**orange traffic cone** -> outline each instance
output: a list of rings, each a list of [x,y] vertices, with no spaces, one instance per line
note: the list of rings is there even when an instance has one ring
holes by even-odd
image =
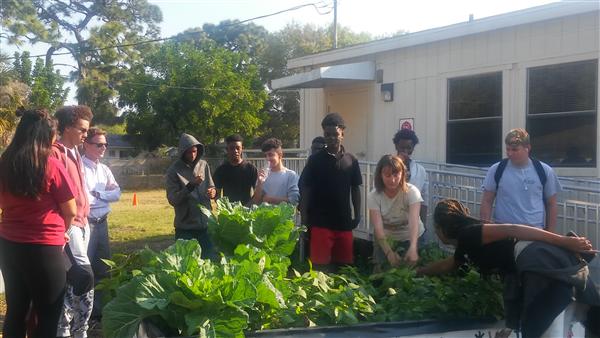
[[[132,205],[135,206],[139,205],[138,204],[137,194],[134,191]]]

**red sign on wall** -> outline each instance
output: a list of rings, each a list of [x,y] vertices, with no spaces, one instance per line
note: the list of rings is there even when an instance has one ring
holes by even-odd
[[[414,118],[410,118],[406,119],[400,119],[399,128],[402,129],[414,130]]]

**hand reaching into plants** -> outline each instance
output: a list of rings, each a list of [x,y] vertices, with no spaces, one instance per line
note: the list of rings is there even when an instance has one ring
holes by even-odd
[[[409,266],[413,266],[416,265],[417,261],[418,261],[419,257],[417,250],[412,248],[409,248],[403,258],[404,262],[408,264]]]
[[[398,254],[398,253],[392,250],[390,250],[387,255],[386,255],[389,262],[392,267],[398,267],[401,265],[402,261],[401,257]]]

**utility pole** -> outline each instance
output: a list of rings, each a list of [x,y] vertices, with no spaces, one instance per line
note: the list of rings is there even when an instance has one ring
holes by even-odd
[[[337,0],[333,0],[334,10],[333,30],[333,49],[336,49],[337,47]]]

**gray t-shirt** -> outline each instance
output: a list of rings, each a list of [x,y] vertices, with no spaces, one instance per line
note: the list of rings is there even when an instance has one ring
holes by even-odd
[[[415,203],[423,203],[420,191],[413,185],[407,182],[408,192],[400,192],[393,198],[387,197],[384,192],[378,192],[374,190],[369,193],[367,203],[368,209],[379,210],[382,217],[384,231],[386,235],[395,240],[402,241],[410,240],[408,223],[409,211],[409,206]],[[419,217],[419,223],[418,238],[424,233],[424,227],[422,222]]]
[[[287,196],[289,203],[296,205],[298,203],[300,195],[298,185],[298,175],[292,170],[285,168],[281,171],[271,171],[263,185],[263,192],[267,195],[282,198]]]
[[[499,163],[494,164],[488,171],[484,180],[482,188],[485,191],[491,191],[496,193],[495,206],[493,214],[493,221],[500,223],[509,223],[530,225],[540,228],[544,228],[545,224],[545,208],[542,195],[542,190],[546,200],[562,190],[561,186],[556,175],[550,166],[544,163],[542,165],[546,173],[547,179],[544,190],[541,184],[539,177],[531,160],[528,163],[525,167],[516,167],[509,160],[497,188],[494,177]]]

